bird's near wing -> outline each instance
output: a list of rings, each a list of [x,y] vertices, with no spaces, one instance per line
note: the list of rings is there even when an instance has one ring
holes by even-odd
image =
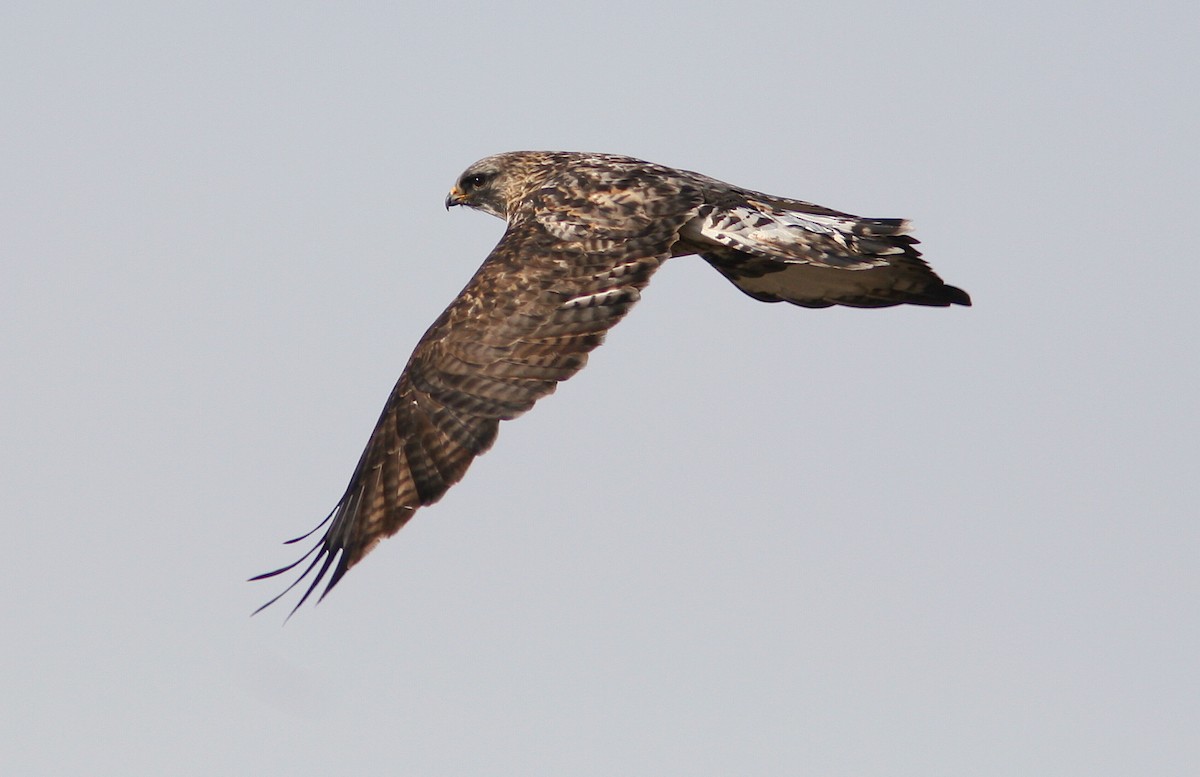
[[[499,422],[517,417],[583,367],[590,352],[639,299],[639,293],[663,260],[669,257],[681,225],[694,214],[700,195],[680,188],[659,193],[659,216],[650,217],[638,206],[628,214],[606,213],[614,198],[623,204],[628,193],[618,188],[592,186],[584,199],[568,191],[543,190],[508,230],[466,287],[423,336],[390,396],[341,500],[322,524],[326,531],[306,556],[288,566],[252,579],[267,578],[293,569],[312,557],[299,579],[263,607],[269,606],[315,571],[294,613],[332,569],[322,597],[381,540],[397,532],[421,506],[435,503],[495,441]]]
[[[810,308],[844,305],[855,307],[884,307],[902,304],[941,306],[971,304],[965,291],[944,283],[921,258],[905,220],[863,218],[801,202],[747,192],[739,192],[703,206],[682,234],[701,256],[746,294],[760,301],[775,302],[784,301]]]

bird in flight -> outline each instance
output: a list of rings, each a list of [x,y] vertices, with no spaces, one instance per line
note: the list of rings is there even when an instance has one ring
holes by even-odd
[[[569,152],[520,151],[488,156],[465,169],[449,192],[445,207],[464,205],[506,220],[507,230],[470,281],[421,338],[390,395],[341,499],[322,523],[294,543],[326,529],[309,552],[294,563],[251,579],[270,578],[309,562],[293,584],[260,608],[269,606],[312,575],[294,613],[328,575],[321,599],[380,541],[398,531],[420,507],[436,502],[495,441],[500,421],[518,417],[584,366],[589,353],[635,304],[652,274],[670,257],[697,254],[753,299],[819,309],[835,305],[869,308],[909,304],[929,306],[971,305],[967,292],[943,282],[920,257],[906,219],[863,218],[809,203],[740,188],[706,176],[619,155]]]

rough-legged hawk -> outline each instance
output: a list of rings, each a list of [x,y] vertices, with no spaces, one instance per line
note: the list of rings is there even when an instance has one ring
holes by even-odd
[[[636,302],[655,270],[670,257],[697,254],[744,292],[757,300],[819,308],[837,305],[869,308],[908,304],[935,306],[971,305],[967,292],[944,283],[922,260],[904,219],[863,218],[808,203],[747,190],[695,173],[616,155],[561,152],[512,152],[481,159],[462,173],[446,199],[446,206],[465,205],[507,220],[507,230],[470,282],[421,338],[388,400],[340,501],[320,526],[328,529],[308,554],[291,565],[255,578],[272,577],[313,558],[288,591],[315,570],[298,609],[332,568],[323,596],[381,540],[399,530],[420,507],[436,502],[495,441],[499,422],[517,417],[583,367],[589,353]]]

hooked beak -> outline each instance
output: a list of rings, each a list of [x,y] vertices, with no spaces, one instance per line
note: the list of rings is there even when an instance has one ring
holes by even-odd
[[[456,184],[450,191],[445,200],[445,206],[448,212],[450,207],[464,204],[466,200],[466,195]]]

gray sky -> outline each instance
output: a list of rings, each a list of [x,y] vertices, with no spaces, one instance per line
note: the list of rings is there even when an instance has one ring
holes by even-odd
[[[7,4],[0,14],[0,193],[3,519],[7,543],[0,670],[0,770],[7,774],[1038,775],[1195,775],[1200,752],[1197,289],[1198,119],[1195,3],[824,4],[820,7],[616,2],[581,10],[558,4]],[[448,185],[476,157],[522,147],[622,152],[870,216],[913,218],[929,261],[976,300],[974,309],[809,310],[752,302],[697,259],[671,261],[584,372],[503,432],[462,483],[359,565],[325,602],[279,627],[285,608],[248,618],[279,586],[243,580],[294,558],[279,542],[309,529],[334,505],[411,347],[502,234],[499,220],[441,208]]]

